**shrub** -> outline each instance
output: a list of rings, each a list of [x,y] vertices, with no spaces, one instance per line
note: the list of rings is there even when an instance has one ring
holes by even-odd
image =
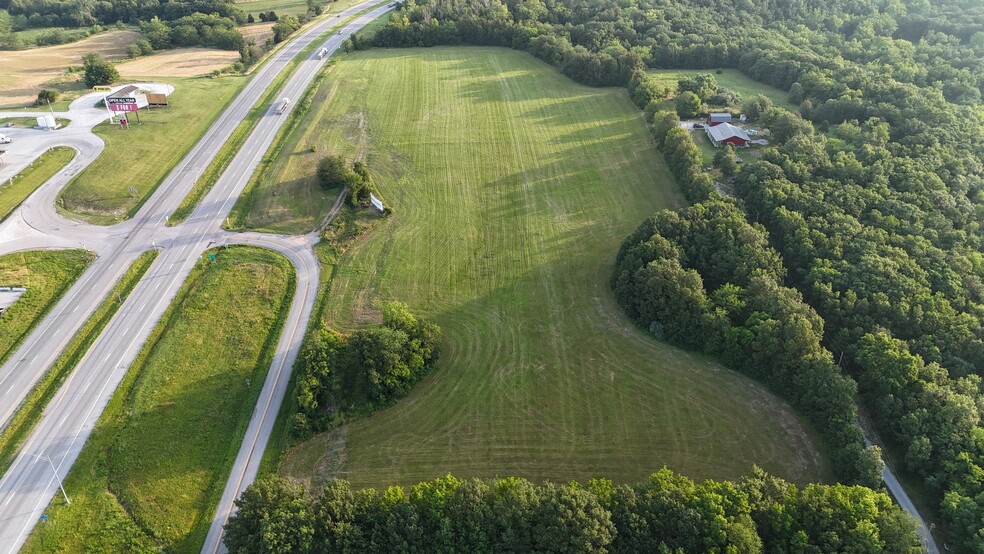
[[[57,100],[59,96],[58,92],[52,89],[42,89],[38,94],[35,104],[39,106],[44,106]]]

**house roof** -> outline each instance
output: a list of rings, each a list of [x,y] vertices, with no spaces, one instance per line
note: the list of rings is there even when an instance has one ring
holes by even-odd
[[[131,97],[134,92],[138,91],[138,87],[136,86],[128,85],[107,96],[110,98]]]
[[[737,137],[745,141],[750,141],[749,136],[745,130],[729,123],[723,123],[713,127],[706,128],[711,139],[717,142]]]
[[[718,122],[723,123],[732,121],[732,115],[728,113],[710,113],[709,116],[709,121],[714,122]]]

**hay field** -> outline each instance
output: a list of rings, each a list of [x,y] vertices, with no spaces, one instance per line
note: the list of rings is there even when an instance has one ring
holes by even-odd
[[[226,68],[241,58],[238,52],[218,49],[194,47],[163,51],[122,63],[117,66],[121,76],[125,78],[152,77],[191,77],[210,73],[214,70]]]
[[[443,353],[436,369],[394,406],[302,443],[283,460],[282,472],[301,478],[346,477],[357,486],[406,485],[452,472],[459,477],[509,475],[558,481],[604,476],[619,482],[636,482],[664,465],[694,478],[731,478],[748,473],[753,463],[796,483],[830,478],[812,437],[787,405],[756,383],[707,359],[658,342],[631,324],[618,307],[608,284],[614,256],[623,238],[654,210],[683,205],[683,198],[624,89],[581,87],[529,55],[506,49],[458,47],[367,51],[340,57],[298,131],[282,173],[265,180],[254,205],[256,221],[301,219],[321,192],[311,177],[317,158],[333,152],[352,158],[362,151],[382,199],[394,212],[351,246],[325,274],[331,276],[324,317],[331,326],[349,331],[375,319],[380,302],[397,299],[444,329]]]
[[[138,40],[141,34],[133,31],[114,31],[100,34],[75,43],[18,51],[0,51],[0,106],[7,107],[29,105],[34,101],[39,90],[48,83],[64,81],[66,69],[70,66],[80,66],[83,55],[89,52],[98,52],[105,58],[113,60],[125,58],[125,48]],[[71,81],[77,80],[72,76]]]
[[[256,44],[262,45],[267,39],[273,37],[273,33],[272,28],[275,23],[263,22],[244,25],[237,27],[241,34],[248,40],[250,39],[254,40]]]

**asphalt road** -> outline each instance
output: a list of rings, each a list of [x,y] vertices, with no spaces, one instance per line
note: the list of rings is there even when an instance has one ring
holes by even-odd
[[[64,479],[108,401],[154,327],[202,253],[212,245],[237,243],[261,246],[281,251],[295,264],[298,288],[275,357],[233,474],[234,489],[247,486],[256,473],[257,454],[263,451],[311,312],[318,285],[318,266],[310,247],[316,238],[226,233],[220,226],[286,118],[269,111],[261,120],[210,193],[187,221],[175,227],[164,227],[167,217],[173,212],[229,136],[281,70],[301,50],[328,29],[374,3],[369,0],[317,23],[278,51],[256,75],[135,216],[132,220],[110,227],[96,227],[66,220],[56,212],[53,201],[58,190],[101,151],[101,141],[82,140],[77,146],[82,155],[37,192],[0,226],[0,254],[35,248],[85,247],[97,253],[98,259],[0,370],[0,420],[5,425],[34,385],[136,257],[151,247],[161,249],[160,255],[50,403],[7,473],[0,480],[0,552],[17,552],[59,487],[56,476]],[[299,98],[324,62],[313,55],[301,63],[277,97]],[[334,51],[349,34],[387,11],[383,6],[347,24],[341,35],[334,33],[325,45]],[[98,95],[90,95],[79,110],[96,101]]]

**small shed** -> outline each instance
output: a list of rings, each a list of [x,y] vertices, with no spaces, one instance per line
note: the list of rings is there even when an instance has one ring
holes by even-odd
[[[745,130],[729,123],[724,123],[711,127],[707,127],[706,131],[709,138],[715,146],[720,147],[726,144],[731,144],[737,147],[747,147],[751,141],[750,137]]]
[[[707,123],[709,127],[713,127],[721,124],[728,123],[730,124],[732,121],[732,115],[728,113],[710,113],[707,119]]]

